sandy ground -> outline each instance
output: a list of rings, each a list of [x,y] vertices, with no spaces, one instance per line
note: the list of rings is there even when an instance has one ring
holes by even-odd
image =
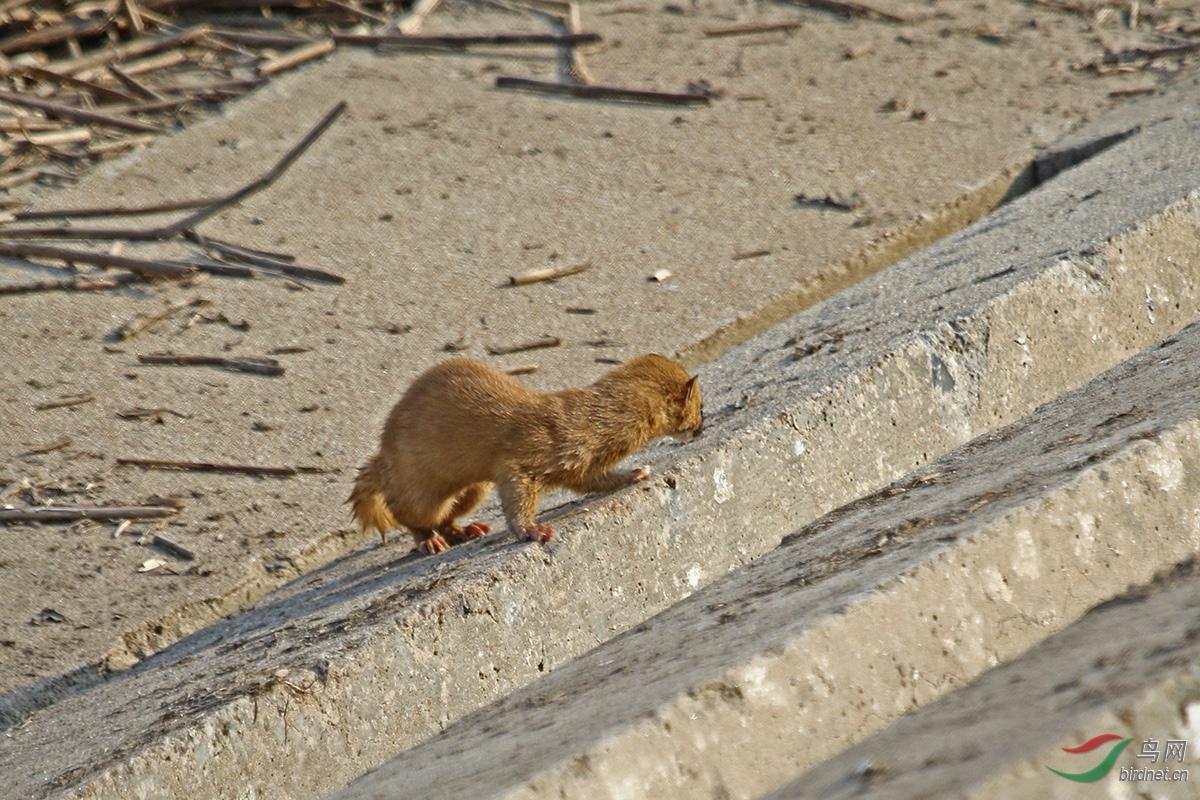
[[[351,529],[344,504],[355,466],[372,451],[383,415],[414,374],[448,356],[447,346],[501,367],[539,365],[525,380],[538,389],[590,381],[611,363],[645,351],[704,354],[698,344],[801,286],[838,286],[875,250],[1026,163],[1038,151],[1124,96],[1171,80],[1177,61],[1129,71],[1077,69],[1148,34],[1123,30],[1121,23],[1010,0],[878,4],[910,20],[850,19],[789,6],[703,0],[693,3],[588,3],[583,26],[605,37],[584,55],[597,83],[675,91],[704,84],[720,95],[709,108],[672,108],[569,100],[497,91],[497,74],[555,79],[558,57],[547,49],[461,54],[384,54],[346,50],[280,79],[207,121],[97,170],[70,190],[22,189],[36,208],[140,203],[227,192],[264,170],[340,99],[350,110],[276,185],[202,227],[210,235],[295,254],[302,263],[345,275],[343,286],[215,278],[199,284],[160,284],[94,294],[43,293],[2,298],[0,334],[7,347],[0,382],[0,503],[131,503],[159,496],[181,497],[187,507],[165,524],[134,523],[116,536],[116,523],[8,525],[0,529],[0,718],[11,721],[60,692],[127,666],[288,580],[351,551],[364,565],[410,558],[408,537],[387,548]],[[287,369],[281,378],[138,363],[137,355],[166,352],[276,357]],[[115,459],[140,457],[315,468],[291,479],[158,471],[116,466]],[[427,31],[547,30],[544,20],[502,10],[454,6],[434,14]],[[556,283],[506,289],[507,277],[528,269],[579,263],[591,269]],[[801,19],[800,30],[710,38],[706,27]],[[182,308],[133,340],[114,337],[119,326],[172,305]],[[490,357],[486,347],[559,336],[561,347]],[[52,271],[0,262],[0,280],[19,283]],[[195,561],[183,561],[151,545],[154,532],[195,551]],[[845,199],[850,211],[799,201],[797,197]],[[140,420],[121,416],[136,408],[165,409]],[[64,399],[85,398],[81,404],[37,410]]]

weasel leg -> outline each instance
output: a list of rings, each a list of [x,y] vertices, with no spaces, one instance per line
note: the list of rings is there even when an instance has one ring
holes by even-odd
[[[485,499],[492,489],[492,484],[488,482],[480,482],[468,486],[456,496],[449,512],[449,519],[452,521],[471,512]]]
[[[443,524],[435,526],[436,531],[444,537],[451,545],[458,544],[481,537],[490,532],[490,526],[480,522],[472,522],[464,527],[457,524],[456,518],[470,512],[490,493],[493,485],[489,482],[480,482],[466,487],[455,496]]]
[[[567,484],[566,487],[580,494],[602,493],[616,490],[649,478],[651,473],[649,467],[639,466],[627,472],[615,471],[604,473],[576,483]]]
[[[509,532],[519,540],[548,541],[553,537],[553,530],[543,525],[535,525],[534,518],[541,489],[537,482],[527,477],[517,475],[500,482],[498,489]]]

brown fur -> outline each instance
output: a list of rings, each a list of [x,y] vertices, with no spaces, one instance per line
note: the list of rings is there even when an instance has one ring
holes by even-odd
[[[379,451],[360,468],[349,502],[363,529],[377,529],[386,543],[386,531],[401,526],[412,532],[422,553],[439,553],[453,543],[484,535],[488,528],[478,522],[461,528],[454,520],[472,510],[497,486],[509,530],[520,539],[550,541],[554,531],[533,521],[539,496],[547,488],[564,487],[580,493],[611,491],[650,476],[645,467],[628,472],[611,471],[616,464],[658,436],[701,432],[702,414],[699,382],[673,361],[651,353],[611,370],[590,386],[553,393],[540,393],[477,361],[456,358],[435,366],[416,378],[386,419]]]

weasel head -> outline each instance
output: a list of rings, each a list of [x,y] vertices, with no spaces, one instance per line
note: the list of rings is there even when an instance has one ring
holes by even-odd
[[[651,438],[671,436],[681,441],[690,441],[698,436],[703,428],[703,414],[701,394],[697,377],[689,375],[683,366],[658,354],[646,354],[638,357],[610,371],[597,382],[597,386],[621,386],[626,392],[630,386],[641,387],[636,390],[642,404],[649,408],[653,420]]]
[[[656,354],[650,354],[631,361],[629,367],[646,373],[658,384],[667,402],[668,429],[662,432],[680,441],[691,441],[701,434],[703,427],[703,407],[698,377],[689,375],[682,365]]]

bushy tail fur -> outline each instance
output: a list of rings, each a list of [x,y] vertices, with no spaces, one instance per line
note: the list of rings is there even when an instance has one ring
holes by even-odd
[[[376,529],[380,534],[382,539],[386,545],[386,532],[400,526],[386,506],[379,490],[381,483],[381,474],[380,454],[376,453],[359,469],[353,490],[347,501],[352,507],[352,513],[364,530]]]

